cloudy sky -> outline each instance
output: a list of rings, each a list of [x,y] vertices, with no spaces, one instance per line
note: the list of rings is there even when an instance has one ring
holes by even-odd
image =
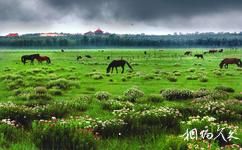
[[[4,35],[10,32],[16,32],[21,34],[26,33],[49,32],[59,32],[82,33],[100,28],[105,31],[113,33],[135,33],[158,34],[167,34],[177,32],[187,33],[188,32],[238,32],[242,31],[242,0],[0,0],[0,35]]]

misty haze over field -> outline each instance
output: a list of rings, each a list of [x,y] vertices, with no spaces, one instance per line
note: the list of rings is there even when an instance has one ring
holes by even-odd
[[[4,35],[10,32],[24,33],[47,32],[59,32],[82,33],[99,28],[107,32],[116,33],[128,33],[165,34],[177,32],[231,32],[238,32],[242,31],[242,0],[0,0],[0,35]]]

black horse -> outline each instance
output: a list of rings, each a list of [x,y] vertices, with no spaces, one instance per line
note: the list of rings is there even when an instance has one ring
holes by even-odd
[[[186,55],[192,55],[192,51],[187,51],[183,54]]]
[[[223,53],[223,49],[221,49],[217,52]]]
[[[197,57],[199,60],[199,58],[204,59],[203,54],[195,54],[194,57]]]
[[[116,72],[117,74],[118,72],[117,67],[122,67],[122,72],[120,73],[124,73],[124,67],[126,63],[130,69],[133,70],[133,69],[129,63],[125,60],[114,60],[108,65],[107,69],[107,73],[109,73],[111,69],[111,73],[113,73],[113,69],[115,66]]]
[[[33,54],[31,55],[23,55],[21,58],[22,63],[25,64],[26,64],[26,61],[29,60],[31,61],[31,64],[33,64],[34,60],[35,59],[41,55],[37,54]]]
[[[82,59],[82,56],[77,56],[77,61],[80,59]]]

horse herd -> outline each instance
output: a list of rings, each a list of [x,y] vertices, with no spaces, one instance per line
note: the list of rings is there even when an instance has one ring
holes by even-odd
[[[235,64],[239,67],[242,67],[242,63],[240,59],[238,58],[227,58],[223,59],[220,63],[219,66],[222,70],[223,67],[228,68],[228,64]],[[223,53],[224,51],[223,49],[217,50],[213,49],[208,51],[202,52],[204,53],[202,54],[195,54],[194,57],[197,57],[199,60],[199,58],[204,59],[204,58],[203,54],[205,55],[206,54],[212,54],[219,53]],[[192,51],[187,51],[183,54],[187,56],[192,56]]]
[[[22,63],[25,64],[27,63],[27,60],[31,60],[30,61],[32,65],[35,59],[40,63],[41,63],[44,61],[46,61],[47,64],[50,64],[51,62],[50,58],[47,56],[40,56],[40,54],[34,54],[30,55],[23,55],[21,58]],[[107,73],[111,72],[112,74],[115,67],[117,74],[118,72],[117,67],[121,67],[122,69],[121,73],[124,73],[124,67],[126,63],[130,69],[133,70],[133,69],[129,63],[125,60],[122,59],[118,60],[113,60],[108,66],[106,70]],[[242,67],[242,63],[240,59],[238,58],[225,58],[220,62],[219,66],[222,70],[223,67],[228,68],[228,65],[231,64],[235,64],[239,67]],[[204,52],[204,54],[211,53],[213,54],[218,52],[221,53],[223,52],[223,49],[219,49],[221,50],[210,50],[206,52]],[[194,56],[198,58],[200,58],[204,59],[203,54],[195,54]],[[183,54],[186,55],[192,55],[192,51],[187,51]],[[85,55],[84,57],[89,59],[92,58],[90,55]],[[83,57],[81,56],[77,56],[76,60],[82,59]]]

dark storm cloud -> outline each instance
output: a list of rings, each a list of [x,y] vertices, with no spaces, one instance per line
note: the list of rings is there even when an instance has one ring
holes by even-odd
[[[234,11],[242,9],[242,0],[43,0],[47,3],[54,9],[58,10],[60,12],[70,12],[76,9],[76,13],[80,13],[84,12],[85,17],[91,19],[96,18],[100,18],[107,17],[103,14],[110,14],[112,18],[111,19],[131,20],[138,21],[155,20],[164,19],[168,19],[171,17],[177,17],[188,18],[193,17],[197,15],[208,15],[212,13],[219,13],[229,11]]]
[[[52,25],[67,23],[73,23],[71,22],[86,24],[90,25],[94,24],[105,25],[109,27],[116,25],[118,29],[123,25],[132,24],[144,27],[157,26],[167,28],[188,29],[192,27],[195,31],[198,26],[196,22],[200,23],[200,27],[206,28],[227,29],[231,28],[226,21],[228,20],[234,23],[232,25],[240,29],[242,25],[241,17],[242,15],[242,0],[0,0],[0,27],[7,28],[9,23],[15,23],[21,25],[24,29],[24,23],[35,24],[35,28],[39,25],[42,29],[44,25],[47,28]],[[216,24],[217,21],[221,24]]]

